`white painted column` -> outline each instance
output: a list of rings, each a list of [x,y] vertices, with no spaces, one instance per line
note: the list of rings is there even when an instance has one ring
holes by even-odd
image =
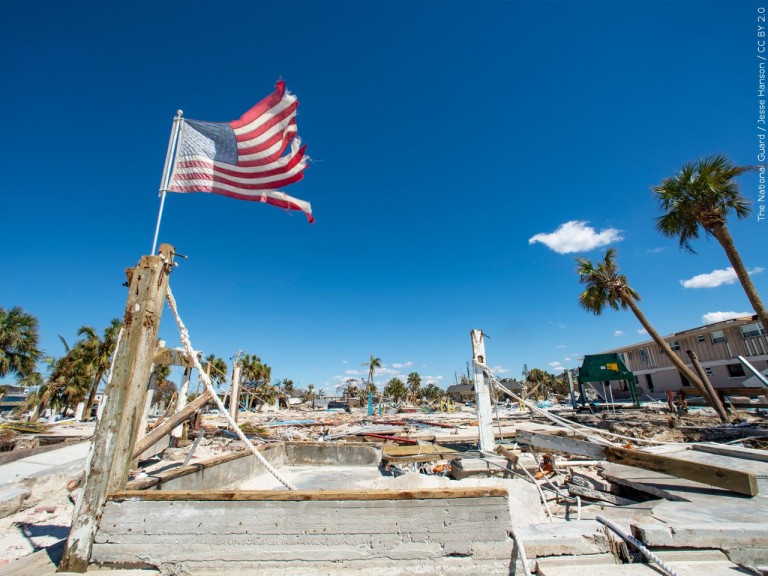
[[[182,410],[188,403],[189,388],[191,377],[193,367],[185,367],[183,374],[182,381],[178,396],[175,412]],[[173,429],[172,434],[173,438],[180,439],[182,438],[184,425],[182,424]]]
[[[495,449],[495,443],[493,429],[493,420],[489,380],[485,377],[485,371],[477,366],[477,363],[488,366],[485,353],[484,336],[481,330],[471,330],[471,336],[474,372],[479,438],[479,450],[492,453]]]
[[[230,402],[230,412],[235,423],[238,423],[239,406],[240,378],[242,366],[239,362],[235,362],[233,368],[232,384]]]

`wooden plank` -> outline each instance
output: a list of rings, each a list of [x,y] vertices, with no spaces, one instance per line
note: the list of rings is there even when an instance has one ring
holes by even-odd
[[[133,452],[133,457],[136,458],[162,438],[171,433],[176,426],[185,421],[209,402],[212,396],[208,390],[206,391],[182,409],[170,417],[166,419],[158,426],[136,443]]]
[[[516,437],[518,442],[545,449],[568,453],[591,458],[597,460],[604,459],[603,446],[595,443],[570,438],[530,432],[520,430]]]
[[[109,496],[110,501],[136,500],[155,501],[317,501],[337,501],[350,500],[357,501],[380,500],[409,500],[447,498],[507,497],[508,493],[505,488],[491,487],[469,487],[467,488],[450,488],[415,490],[404,490],[314,491],[299,490],[291,491],[157,491],[125,490],[117,492]]]
[[[496,452],[501,455],[505,457],[511,463],[513,468],[517,463],[519,459],[520,451],[514,451],[502,445],[498,445],[496,448]]]
[[[639,451],[615,447],[604,447],[605,455],[608,461],[650,470],[730,490],[742,494],[753,496],[758,495],[758,488],[755,474],[708,464],[687,461],[682,459]]]

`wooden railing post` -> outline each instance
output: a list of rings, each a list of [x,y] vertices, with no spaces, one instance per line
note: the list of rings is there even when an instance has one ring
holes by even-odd
[[[127,480],[134,447],[144,407],[150,373],[157,344],[157,336],[167,290],[169,274],[173,266],[173,246],[162,244],[159,255],[143,256],[135,268],[127,270],[129,289],[123,324],[123,336],[119,347],[115,352],[114,372],[106,391],[107,400],[102,417],[97,424],[87,462],[83,490],[74,510],[71,530],[58,571],[85,572],[89,561],[95,535],[107,495],[123,488]]]

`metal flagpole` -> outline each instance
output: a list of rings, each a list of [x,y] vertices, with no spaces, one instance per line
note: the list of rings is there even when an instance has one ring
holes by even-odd
[[[179,132],[182,122],[183,110],[178,110],[175,116],[167,151],[159,192],[161,199],[151,252],[151,256],[155,254],[166,194],[171,174],[171,159],[173,158],[178,139]]]

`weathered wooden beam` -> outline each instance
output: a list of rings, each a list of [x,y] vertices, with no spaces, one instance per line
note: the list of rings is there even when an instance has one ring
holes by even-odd
[[[496,448],[496,452],[502,456],[508,459],[514,468],[519,460],[519,453],[516,452],[502,445],[498,445]]]
[[[695,481],[752,496],[758,493],[756,476],[750,473],[658,454],[653,454],[639,450],[631,450],[561,437],[520,431],[517,437],[519,442],[546,449],[590,457],[596,460],[603,460],[655,471],[677,477]]]
[[[742,494],[753,496],[758,495],[758,487],[755,474],[732,469],[655,454],[641,451],[615,447],[604,447],[605,453],[608,461],[655,471],[674,476],[733,491]]]
[[[405,500],[455,498],[467,498],[508,496],[507,488],[496,487],[469,487],[467,488],[445,488],[414,490],[326,490],[318,491],[306,490],[284,491],[269,490],[225,491],[180,491],[160,490],[144,491],[140,490],[122,491],[110,495],[109,499],[113,501],[134,500],[159,501],[328,501],[350,500],[355,501],[382,500]]]
[[[74,510],[71,530],[59,569],[63,571],[85,572],[90,556],[94,539],[107,494],[123,488],[126,481],[144,405],[152,362],[157,344],[157,336],[167,290],[168,278],[173,266],[173,246],[162,244],[159,255],[143,256],[137,266],[127,272],[129,288],[123,323],[123,336],[115,355],[115,364],[111,379],[105,392],[107,399],[102,417],[97,424],[87,463],[83,490]]]
[[[205,392],[178,412],[166,419],[164,421],[136,443],[133,452],[133,458],[137,457],[163,437],[171,433],[175,427],[188,419],[198,410],[207,404],[211,399],[211,395],[207,390]]]

